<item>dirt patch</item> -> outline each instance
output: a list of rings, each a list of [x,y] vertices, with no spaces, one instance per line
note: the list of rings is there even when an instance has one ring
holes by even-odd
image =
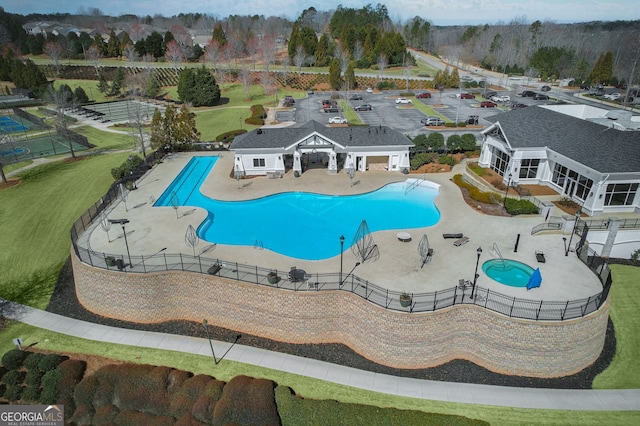
[[[72,163],[84,160],[89,157],[83,155],[82,156],[70,157],[63,159],[62,161],[66,163]]]
[[[83,361],[86,363],[85,377],[93,374],[101,368],[107,365],[119,365],[131,362],[129,361],[125,361],[93,355],[89,355],[80,353],[75,353],[59,351],[50,351],[37,348],[37,346],[28,347],[28,351],[33,352],[41,353],[45,355],[54,353],[63,356],[67,357],[72,360]],[[136,357],[138,360],[140,357]]]
[[[7,183],[3,182],[0,181],[0,190],[16,186],[20,183],[20,179],[16,178],[10,178],[12,179],[7,179]]]

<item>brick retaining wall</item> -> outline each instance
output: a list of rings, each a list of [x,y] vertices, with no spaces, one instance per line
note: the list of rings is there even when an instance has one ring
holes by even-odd
[[[559,322],[533,321],[509,318],[474,305],[459,305],[434,312],[411,314],[384,309],[348,292],[337,291],[315,292],[281,290],[202,274],[174,271],[144,274],[125,273],[95,268],[80,262],[72,251],[72,258],[76,290],[79,301],[89,310],[103,316],[134,322],[151,323],[173,320],[188,320],[199,322],[206,318],[210,324],[279,341],[294,343],[342,343],[372,361],[397,368],[423,368],[436,366],[454,359],[466,359],[497,373],[535,377],[560,377],[578,372],[595,361],[603,348],[609,312],[609,300],[598,311],[583,318]]]

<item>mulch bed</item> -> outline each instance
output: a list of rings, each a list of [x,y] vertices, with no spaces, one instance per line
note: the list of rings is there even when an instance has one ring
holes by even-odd
[[[290,344],[267,339],[243,333],[238,342],[244,345],[310,358],[387,375],[441,381],[521,387],[572,389],[590,389],[593,379],[609,365],[615,353],[616,340],[612,322],[609,320],[604,348],[598,360],[593,364],[577,374],[560,378],[545,379],[497,374],[466,360],[454,360],[437,367],[421,369],[396,369],[375,363],[363,357],[343,344]],[[201,323],[188,321],[171,321],[154,324],[141,324],[117,320],[96,315],[86,310],[77,300],[70,258],[63,267],[54,293],[51,298],[47,311],[85,321],[116,327],[150,331],[203,338],[207,337]],[[213,339],[229,342],[234,342],[239,333],[235,331],[209,325],[209,331]]]
[[[20,179],[16,178],[10,178],[9,180],[8,178],[6,183],[1,181],[0,182],[0,190],[8,188],[19,185],[20,181]]]

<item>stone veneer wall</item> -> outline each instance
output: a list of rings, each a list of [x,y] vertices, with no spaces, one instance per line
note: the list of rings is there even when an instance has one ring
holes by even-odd
[[[596,361],[603,348],[609,312],[609,300],[597,311],[583,318],[560,322],[536,321],[515,319],[472,305],[460,305],[434,312],[408,313],[386,310],[350,293],[338,291],[314,292],[281,290],[202,274],[186,272],[169,272],[142,274],[126,273],[95,268],[80,262],[72,251],[73,268],[78,299],[87,309],[100,315],[132,322],[151,323],[173,320],[188,320],[199,322],[206,318],[210,324],[279,341],[294,343],[343,343],[371,361],[397,368],[417,369],[436,366],[454,359],[466,359],[497,373],[535,377],[560,377],[578,372]]]

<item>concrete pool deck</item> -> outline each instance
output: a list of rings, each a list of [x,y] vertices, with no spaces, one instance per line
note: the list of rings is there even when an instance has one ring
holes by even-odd
[[[473,280],[477,257],[476,249],[482,247],[477,285],[509,296],[535,300],[579,300],[599,293],[602,287],[596,276],[571,252],[566,257],[563,236],[569,239],[569,235],[542,233],[532,237],[531,228],[545,221],[539,216],[513,217],[499,217],[482,214],[466,204],[459,189],[451,180],[452,176],[463,171],[464,165],[459,163],[452,172],[425,175],[426,179],[441,185],[436,204],[441,213],[441,220],[433,227],[375,232],[372,236],[380,251],[379,260],[359,265],[354,272],[359,277],[390,290],[420,293],[455,287],[460,279]],[[130,221],[126,226],[128,244],[132,255],[151,255],[166,247],[166,253],[194,254],[185,243],[185,232],[190,224],[196,229],[207,216],[203,209],[192,207],[152,207],[152,200],[157,199],[194,155],[214,155],[207,153],[179,153],[170,155],[137,182],[138,189],[130,192],[125,203],[117,202],[108,214],[109,219],[126,218]],[[237,180],[231,177],[234,154],[224,151],[202,186],[202,192],[209,197],[224,200],[248,200],[280,192],[297,191],[345,195],[372,191],[388,183],[402,181],[420,176],[374,170],[356,174],[353,187],[347,174],[330,175],[325,168],[310,169],[296,179],[290,171],[281,179],[256,178]],[[310,261],[291,258],[257,247],[218,245],[201,256],[286,271],[295,266],[310,273],[339,272],[340,256],[318,261]],[[530,290],[502,285],[486,276],[481,267],[483,262],[499,257],[493,247],[498,247],[503,257],[523,262],[534,268],[539,267],[543,280],[540,288]],[[120,225],[112,225],[109,235],[97,225],[89,237],[90,248],[97,252],[127,255]],[[427,234],[434,256],[422,269],[417,245],[423,234]],[[345,235],[343,269],[345,274],[352,269],[357,260],[349,248],[353,235]],[[444,239],[442,233],[463,233],[470,241],[460,246],[454,246],[454,239]],[[402,242],[396,237],[399,231],[409,232],[412,241]],[[538,249],[545,253],[546,263],[537,263],[535,253]],[[211,244],[201,240],[196,253]],[[301,244],[314,235],[300,235]],[[282,232],[297,232],[283,224]],[[517,252],[513,250],[519,233],[520,237]],[[551,214],[559,217],[562,213],[558,211]],[[335,244],[341,244],[337,234]],[[578,241],[574,236],[572,246]]]

